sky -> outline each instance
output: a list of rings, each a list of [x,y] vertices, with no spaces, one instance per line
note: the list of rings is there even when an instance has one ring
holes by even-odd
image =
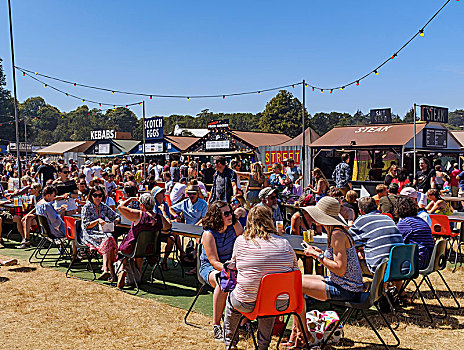
[[[370,0],[342,1],[307,1],[303,0],[285,1],[264,0],[223,2],[219,1],[95,0],[64,1],[60,0],[12,0],[12,7],[16,65],[30,70],[76,82],[113,89],[155,94],[185,95],[222,94],[260,90],[301,82],[304,78],[308,84],[330,88],[346,84],[372,71],[414,35],[443,4],[445,0],[374,1]],[[424,37],[418,37],[393,60],[379,70],[379,75],[371,75],[357,86],[322,93],[306,88],[306,107],[309,113],[339,111],[353,114],[359,109],[366,113],[372,108],[392,108],[393,113],[404,116],[414,103],[448,107],[451,111],[464,107],[464,1],[452,0],[426,29]],[[146,115],[197,114],[204,109],[219,113],[238,112],[258,113],[264,110],[268,101],[275,95],[276,91],[237,97],[202,99],[176,99],[146,98]],[[18,100],[23,101],[30,97],[41,96],[49,103],[64,111],[73,110],[83,103],[59,93],[17,73]],[[140,97],[101,92],[48,81],[51,85],[81,97],[106,103],[123,105],[141,101]],[[12,90],[12,77],[7,1],[0,1],[0,54],[7,79],[7,88]],[[287,89],[301,100],[302,85]],[[143,113],[139,105],[131,108],[138,117]],[[88,104],[92,108],[99,106]]]

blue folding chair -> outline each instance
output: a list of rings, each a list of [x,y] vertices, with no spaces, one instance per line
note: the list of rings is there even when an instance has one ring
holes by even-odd
[[[394,329],[397,329],[399,325],[399,319],[397,314],[393,305],[411,281],[417,286],[415,279],[419,276],[418,259],[418,248],[417,244],[399,244],[392,247],[390,253],[384,277],[384,282],[404,281],[403,282],[395,300],[391,300],[387,294],[386,297],[397,323]],[[424,303],[427,313],[431,319],[430,313],[426,304]],[[422,293],[418,292],[423,302],[424,301]]]

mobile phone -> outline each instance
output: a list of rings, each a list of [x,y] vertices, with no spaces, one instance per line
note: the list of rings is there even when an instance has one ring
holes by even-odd
[[[303,242],[305,241],[301,242],[301,246],[305,249],[310,247],[309,246],[306,242]]]

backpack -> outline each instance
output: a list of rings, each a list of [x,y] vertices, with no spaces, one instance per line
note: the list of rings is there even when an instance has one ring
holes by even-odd
[[[338,329],[335,331],[329,342],[332,344],[337,343],[344,337],[343,329],[343,325],[337,325],[338,322],[340,319],[338,315],[335,311],[327,311],[321,312],[317,310],[313,310],[306,313],[307,323],[307,327],[311,336],[308,339],[309,344],[313,346],[319,344],[328,337],[334,327],[337,326]]]

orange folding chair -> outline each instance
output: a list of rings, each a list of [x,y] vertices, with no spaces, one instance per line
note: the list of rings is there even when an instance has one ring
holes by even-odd
[[[387,216],[391,218],[393,221],[393,215],[390,213],[382,213],[382,214]]]
[[[166,194],[165,195],[165,200],[169,207],[171,207],[172,204],[171,203],[170,195]]]
[[[432,235],[436,237],[437,236],[444,238],[449,241],[449,252],[448,259],[450,258],[451,254],[454,244],[459,236],[459,232],[453,232],[451,228],[449,219],[446,215],[438,214],[431,214],[430,216],[432,223],[431,229],[432,231]]]
[[[302,321],[299,315],[303,309],[303,304],[302,279],[301,272],[298,270],[293,272],[269,274],[262,277],[254,310],[250,313],[245,313],[241,312],[242,315],[233,335],[232,339],[236,338],[239,326],[244,318],[248,318],[251,321],[261,317],[267,317],[272,316],[276,317],[282,315],[296,315],[298,319],[301,329],[305,329],[306,325]],[[288,307],[284,310],[278,310],[276,305],[278,296],[288,295]],[[310,349],[306,335],[306,332],[303,332],[307,349]],[[252,333],[253,340],[256,350],[258,348],[254,333]],[[283,335],[283,331],[278,338],[277,349]],[[285,323],[284,329],[286,329],[290,317],[288,317]],[[232,341],[228,348],[230,350],[234,342]]]
[[[71,241],[75,239],[75,226],[76,218],[68,216],[66,216],[64,217],[65,229],[65,235],[67,239]]]

